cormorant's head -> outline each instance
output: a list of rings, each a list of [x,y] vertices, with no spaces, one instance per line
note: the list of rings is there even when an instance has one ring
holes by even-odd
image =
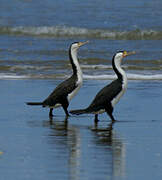
[[[85,42],[75,42],[71,44],[70,48],[72,51],[75,50],[80,49],[78,48],[88,43],[88,41]]]
[[[124,51],[118,51],[113,57],[113,58],[112,62],[113,66],[117,66],[115,67],[120,66],[121,62],[123,58],[129,55],[135,54],[135,52],[134,51],[130,52]]]
[[[130,55],[135,54],[135,51],[130,52],[124,51],[119,51],[115,54],[115,58],[117,58],[121,59],[125,57]]]

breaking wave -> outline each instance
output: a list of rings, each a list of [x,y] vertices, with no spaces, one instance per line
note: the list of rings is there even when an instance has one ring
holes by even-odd
[[[1,61],[0,70],[0,79],[66,79],[71,73],[71,67],[70,65],[65,68],[67,69],[64,68],[65,64],[64,63],[54,66],[50,62],[42,63],[38,62],[33,64],[27,61],[26,63],[22,62],[16,62],[16,64],[13,64],[9,61]],[[128,79],[133,80],[162,80],[162,76],[161,72],[162,68],[161,64],[161,60],[146,61],[142,60],[138,60],[135,64],[131,64],[131,61],[128,61],[127,65],[122,66],[126,71]],[[81,65],[83,72],[84,79],[99,80],[111,80],[116,78],[116,76],[113,71],[112,69],[112,65],[100,64],[95,64],[91,65],[87,64],[81,64]],[[140,64],[145,64],[141,66]]]
[[[128,80],[162,80],[162,74],[149,75],[137,74],[131,74],[131,73],[129,74],[128,72],[127,76]],[[112,80],[116,78],[116,75],[92,75],[94,76],[90,75],[84,75],[85,80],[86,79],[97,80]]]
[[[30,77],[26,75],[19,75],[12,73],[0,73],[0,79],[3,80],[7,79],[12,80],[24,79],[28,79]]]
[[[0,73],[0,79],[16,80],[29,79],[65,79],[69,77],[70,76],[64,75],[45,75],[41,74],[29,75],[20,75],[13,73]],[[153,75],[137,74],[129,73],[127,74],[128,80],[162,80],[162,74],[151,74]],[[116,75],[106,75],[108,74],[102,75],[88,75],[84,74],[83,77],[84,79],[91,80],[112,80],[116,79]]]
[[[151,30],[145,30],[137,29],[129,31],[120,31],[105,29],[91,29],[74,27],[60,26],[54,26],[50,27],[46,26],[36,27],[25,27],[21,26],[15,27],[5,27],[1,26],[0,29],[0,34],[19,35],[39,36],[43,36],[62,37],[76,37],[97,38],[115,39],[132,40],[146,39],[149,40],[157,40],[162,39],[162,31]]]

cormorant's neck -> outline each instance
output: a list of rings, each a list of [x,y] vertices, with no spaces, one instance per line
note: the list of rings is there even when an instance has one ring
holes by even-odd
[[[77,57],[77,49],[72,51],[70,47],[69,52],[69,56],[73,71],[73,75],[76,75],[82,77],[82,73]]]
[[[119,80],[123,81],[122,82],[127,78],[126,75],[125,71],[121,68],[121,63],[122,59],[119,57],[115,57],[114,55],[112,62],[112,66]],[[119,58],[121,59],[118,59]]]

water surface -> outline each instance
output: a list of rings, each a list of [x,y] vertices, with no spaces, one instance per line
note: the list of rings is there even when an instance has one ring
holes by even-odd
[[[34,107],[26,106],[24,102],[30,100],[40,100],[46,97],[49,92],[61,81],[59,80],[1,80],[1,93],[3,93],[1,100],[1,107],[0,146],[0,151],[4,152],[0,156],[0,173],[1,179],[34,179],[77,179],[138,179],[136,178],[158,179],[162,176],[161,171],[161,153],[162,149],[161,136],[161,123],[160,104],[162,103],[160,90],[161,86],[160,81],[148,82],[150,81],[129,81],[128,90],[115,109],[114,115],[118,121],[112,125],[108,116],[105,114],[99,116],[100,121],[97,127],[93,121],[93,115],[71,116],[67,122],[64,116],[64,112],[61,108],[54,111],[55,115],[52,122],[48,117],[48,109],[43,109],[40,107]],[[74,98],[69,107],[69,109],[84,107],[89,104],[95,93],[101,88],[109,82],[106,81],[85,81],[83,88],[80,91],[79,95]]]

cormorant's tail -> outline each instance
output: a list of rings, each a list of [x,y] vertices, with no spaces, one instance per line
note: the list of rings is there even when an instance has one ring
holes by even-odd
[[[33,105],[37,106],[42,105],[44,104],[41,102],[28,102],[25,104],[35,106]]]
[[[77,110],[71,110],[70,113],[73,114],[78,115],[83,114],[90,113],[92,112],[88,110],[90,109],[81,109]]]

